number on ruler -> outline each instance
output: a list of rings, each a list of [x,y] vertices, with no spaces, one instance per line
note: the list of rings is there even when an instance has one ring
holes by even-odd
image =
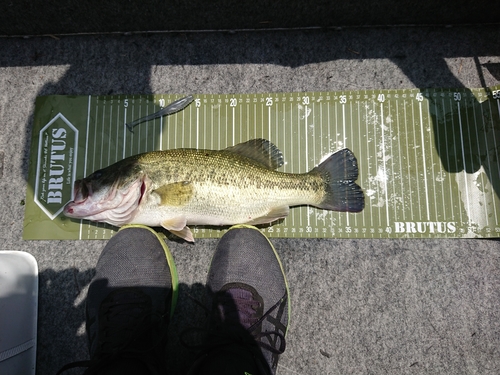
[[[378,95],[378,98],[377,98],[380,103],[383,103],[385,100],[385,95],[382,93]]]
[[[419,92],[418,94],[417,92],[416,99],[417,101],[422,102],[424,98],[423,94]]]
[[[500,90],[494,90],[496,91],[492,91],[493,99],[500,99]]]
[[[201,107],[201,100],[199,99],[195,99],[195,105],[197,108]]]
[[[303,105],[309,105],[310,101],[310,100],[309,96],[303,96],[302,99]]]
[[[235,98],[231,98],[230,101],[230,107],[236,107],[237,103],[237,99]]]
[[[161,108],[164,108],[165,104],[165,99],[162,98],[159,100],[159,104]]]
[[[346,104],[347,100],[347,96],[345,95],[340,95],[340,103],[342,104]]]
[[[454,96],[454,100],[456,101],[460,101],[461,99],[461,93],[459,92],[455,92],[453,96]]]
[[[124,107],[127,108],[128,106],[128,99],[124,99]]]
[[[267,97],[266,100],[266,106],[270,107],[271,106],[273,105],[273,101],[272,97]]]

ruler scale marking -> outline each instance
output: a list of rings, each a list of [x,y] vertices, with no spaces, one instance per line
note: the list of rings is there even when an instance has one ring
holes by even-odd
[[[493,170],[491,164],[491,160],[490,149],[488,145],[488,134],[487,127],[490,125],[485,123],[484,126],[485,131],[484,132],[484,139],[487,156],[488,172],[490,177],[491,191],[491,198],[493,203],[494,217],[494,224],[498,223],[498,219],[497,208],[495,204],[495,198],[494,179]],[[484,124],[485,117],[483,109],[483,106],[480,106],[481,113],[481,117]],[[488,101],[488,108],[491,109],[490,103]],[[494,131],[492,126],[493,133]],[[491,115],[490,118],[492,120]]]
[[[389,207],[388,190],[387,177],[386,154],[385,130],[386,125],[385,120],[383,102],[381,104],[380,102],[381,123],[382,155],[382,170],[383,170],[381,178],[384,185],[384,197],[385,201],[386,219],[387,224],[390,222]]]
[[[474,121],[474,125],[476,140],[477,154],[479,158],[480,163],[479,170],[484,170],[484,166],[482,165],[481,156],[481,152],[479,129],[477,120],[476,107],[476,103],[480,105],[473,96],[472,115]],[[486,207],[488,204],[486,197],[485,190],[486,184],[484,178],[484,173],[481,172],[480,175],[482,191],[481,194],[483,202],[483,206]],[[483,210],[484,219],[484,223],[488,226],[489,219],[487,210]],[[484,129],[484,121],[482,124],[482,129]],[[487,147],[486,150],[487,153]]]
[[[427,217],[427,221],[430,221],[430,212],[429,199],[428,184],[427,177],[426,154],[425,145],[424,128],[422,108],[422,102],[419,102],[419,112],[420,128],[422,147],[423,174],[424,180],[424,186],[426,206]]]
[[[495,160],[497,161],[497,169],[499,178],[500,180],[500,160],[499,149],[497,143],[496,133],[493,127],[493,137],[496,156]],[[497,99],[496,101],[498,114],[500,120],[500,99]],[[491,106],[490,104],[490,108],[492,123],[493,121],[493,111],[491,110]]]
[[[383,194],[382,189],[379,188],[381,184],[381,177],[379,171],[379,156],[380,152],[378,150],[381,146],[379,145],[378,136],[378,126],[381,120],[381,114],[377,112],[377,102],[374,100],[372,103],[372,108],[373,116],[372,114],[373,122],[372,127],[373,131],[374,159],[375,163],[373,176],[375,176],[375,186],[377,187],[376,191],[378,202],[378,207],[377,211],[378,215],[378,223],[382,222],[381,221],[382,210],[380,210],[381,205],[385,205],[385,202],[381,202],[381,194]]]
[[[412,119],[414,119],[412,122],[413,130],[412,128],[413,140],[413,145],[414,153],[413,153],[415,165],[415,174],[414,176],[415,180],[415,184],[417,192],[416,192],[418,204],[417,203],[418,213],[418,218],[422,218],[421,190],[420,187],[421,182],[420,177],[419,161],[420,159],[418,155],[419,147],[417,139],[417,135],[418,131],[416,128],[417,124],[420,119],[416,117],[415,108],[415,104],[414,100],[411,100]]]
[[[350,119],[349,123],[350,135],[350,139],[352,139],[352,146],[354,149],[354,145],[355,139],[360,137],[356,137],[354,133],[353,134],[353,129],[355,129],[355,124],[353,124],[353,117],[354,119],[353,112],[353,100],[351,100],[355,97],[350,94],[349,97],[349,119]],[[354,215],[354,224],[355,230],[357,233],[358,229],[358,215]]]
[[[441,180],[441,184],[440,188],[441,192],[441,200],[443,203],[443,217],[438,217],[439,214],[437,208],[438,205],[437,200],[437,193],[435,196],[435,203],[434,201],[436,212],[436,220],[442,221],[446,216],[446,201],[442,184],[444,179],[444,173],[442,167],[442,162],[438,163],[439,171],[438,175]],[[436,126],[435,124],[436,133],[436,144],[441,145],[439,122],[440,122],[439,115],[437,108],[437,100],[433,100],[434,110],[435,114],[435,118]],[[431,116],[429,116],[429,122],[431,121]],[[428,123],[431,128],[432,124]]]
[[[459,129],[460,141],[462,161],[463,165],[462,164],[463,170],[461,174],[464,181],[463,185],[464,185],[465,192],[464,197],[465,195],[465,206],[468,217],[468,221],[469,225],[471,224],[470,219],[470,215],[471,209],[470,211],[469,192],[469,188],[467,182],[467,178],[466,174],[467,168],[466,162],[465,151],[464,137],[462,120],[461,111],[460,101],[457,100],[458,116]]]
[[[110,111],[109,114],[108,126],[110,130],[110,135],[114,134],[113,133],[113,126],[112,122],[113,116],[113,111],[112,113],[113,108],[111,104],[109,110]],[[113,163],[111,161],[111,145],[108,145],[107,150],[107,163],[109,164]],[[111,137],[110,140],[111,142]]]
[[[412,192],[411,185],[411,174],[409,158],[410,158],[409,144],[408,127],[406,119],[407,117],[407,107],[406,98],[403,102],[404,124],[405,132],[403,133],[407,136],[403,137],[405,138],[406,154],[405,152],[407,163],[407,167],[406,169],[408,178],[407,181],[407,189],[403,190],[405,191],[407,190],[409,194],[409,202],[413,202]],[[409,205],[410,207],[410,219],[413,220],[414,214],[413,209],[413,205]]]
[[[435,221],[439,221],[439,215],[437,209],[437,194],[436,181],[435,177],[436,175],[435,170],[434,153],[432,147],[432,140],[433,140],[431,119],[430,115],[430,107],[429,100],[423,100],[425,104],[425,112],[424,116],[427,120],[426,123],[426,127],[425,131],[427,135],[423,141],[429,143],[429,147],[425,147],[430,158],[431,170],[430,168],[431,173],[430,177],[432,192],[431,196],[432,196],[434,202],[433,213],[433,220],[431,220],[430,209],[429,210],[429,221]],[[430,174],[427,174],[428,179]],[[429,183],[429,179],[427,180]]]
[[[399,175],[398,175],[400,183],[401,200],[402,202],[404,201],[404,197],[403,192],[404,192],[403,183],[403,179],[401,175],[402,171],[403,171],[402,162],[401,142],[401,138],[398,132],[397,137],[398,143],[399,165]],[[401,125],[400,124],[399,112],[400,102],[398,97],[396,100],[396,120],[397,128],[399,129]],[[401,204],[402,216],[402,222],[406,222],[405,211],[405,206]]]

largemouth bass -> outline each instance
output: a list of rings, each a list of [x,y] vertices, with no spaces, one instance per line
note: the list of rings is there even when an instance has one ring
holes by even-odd
[[[356,183],[358,176],[357,160],[351,150],[343,149],[333,154],[309,172],[300,174],[279,172],[275,170],[283,165],[283,155],[275,145],[265,139],[256,139],[221,150],[177,149],[143,153],[122,160],[75,182],[75,198],[65,206],[64,213],[67,217],[108,223],[117,226],[134,223],[152,226],[161,226],[191,243],[194,239],[188,225],[207,225],[220,226],[246,223],[254,225],[269,223],[286,217],[291,206],[308,205],[327,210],[357,212],[364,208],[364,193]]]

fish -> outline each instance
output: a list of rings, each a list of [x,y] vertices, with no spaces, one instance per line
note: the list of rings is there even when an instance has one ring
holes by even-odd
[[[163,227],[175,235],[189,242],[194,242],[194,237],[188,225],[227,226],[237,224],[259,225],[271,223],[286,218],[291,207],[309,205],[320,209],[344,212],[361,212],[364,207],[364,192],[356,182],[358,178],[358,164],[355,155],[347,148],[337,151],[307,173],[287,173],[276,170],[284,164],[283,154],[274,144],[264,138],[250,140],[221,150],[183,148],[148,152],[125,158],[74,183],[74,200],[66,204],[63,211],[65,216],[76,219],[84,219],[96,222],[105,222],[118,227],[128,224],[141,224],[153,227]]]

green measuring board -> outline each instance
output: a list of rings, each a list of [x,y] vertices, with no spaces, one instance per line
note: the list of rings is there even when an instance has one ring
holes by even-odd
[[[142,123],[131,133],[124,124],[153,113],[181,96],[177,95],[57,96],[38,97],[36,102],[23,237],[27,239],[108,239],[118,229],[106,224],[72,220],[62,216],[62,207],[72,199],[74,181],[128,156],[148,151],[176,148],[220,149],[254,138],[265,138],[276,144],[284,153],[285,165],[279,169],[285,172],[302,173],[310,170],[327,155],[346,146],[357,156],[360,172],[358,182],[366,194],[366,208],[359,214],[331,212],[309,207],[295,207],[284,221],[261,229],[270,237],[315,238],[427,238],[500,237],[500,87],[483,89],[375,90],[320,92],[196,95],[193,103],[181,112]],[[193,227],[196,238],[219,238],[225,229]]]

